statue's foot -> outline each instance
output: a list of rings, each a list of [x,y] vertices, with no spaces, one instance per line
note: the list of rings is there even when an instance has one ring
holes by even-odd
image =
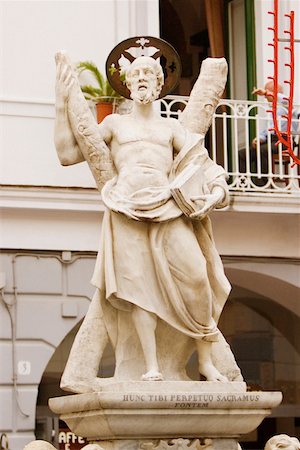
[[[228,381],[227,377],[221,374],[212,363],[205,363],[199,365],[199,373],[205,377],[207,381],[211,381],[228,382]]]
[[[144,381],[162,381],[163,379],[163,377],[161,373],[155,370],[151,370],[146,373],[147,374],[142,375],[141,379]]]

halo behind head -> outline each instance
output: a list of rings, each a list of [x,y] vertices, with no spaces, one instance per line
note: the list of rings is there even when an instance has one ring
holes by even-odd
[[[109,55],[106,62],[106,71],[107,77],[111,85],[118,93],[126,98],[130,99],[130,92],[124,83],[125,79],[125,72],[129,65],[134,62],[136,58],[141,56],[153,58],[161,65],[164,76],[164,83],[159,98],[164,97],[174,89],[178,83],[181,72],[181,67],[179,55],[173,47],[164,40],[149,36],[144,37],[136,37],[124,40],[115,47]]]

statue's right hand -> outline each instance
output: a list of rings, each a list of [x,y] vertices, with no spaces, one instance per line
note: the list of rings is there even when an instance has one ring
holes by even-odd
[[[71,60],[65,52],[61,51],[55,54],[56,68],[57,66],[56,77],[56,95],[57,99],[60,99],[64,101],[68,100],[71,88],[74,84],[74,83],[77,78],[76,74],[72,66]]]

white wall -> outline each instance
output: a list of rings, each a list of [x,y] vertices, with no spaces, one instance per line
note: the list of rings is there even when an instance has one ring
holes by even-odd
[[[142,34],[158,36],[159,30],[158,0],[138,0],[50,1],[4,1],[0,2],[1,49],[0,110],[1,183],[12,185],[80,186],[93,187],[94,182],[85,163],[75,167],[63,168],[59,165],[53,144],[54,94],[55,70],[54,55],[56,51],[63,49],[67,51],[74,62],[89,59],[94,61],[103,72],[108,54],[117,43],[126,38]]]
[[[128,0],[62,1],[3,1],[1,4],[3,47],[3,80],[2,92],[4,96],[21,98],[54,100],[54,82],[55,76],[54,55],[57,50],[64,49],[70,54],[72,60],[93,59],[103,71],[109,51],[121,40],[133,36],[138,33],[149,33],[158,34],[158,14],[156,18],[157,0],[132,1]]]

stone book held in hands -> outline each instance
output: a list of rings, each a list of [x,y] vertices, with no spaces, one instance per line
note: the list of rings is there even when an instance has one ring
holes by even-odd
[[[175,178],[170,187],[171,193],[173,197],[177,204],[186,216],[189,216],[193,213],[197,212],[202,206],[198,199],[196,204],[192,199],[194,197],[200,196],[208,193],[208,188],[205,182],[205,177],[202,169],[199,165],[191,163],[186,166],[179,175]]]

